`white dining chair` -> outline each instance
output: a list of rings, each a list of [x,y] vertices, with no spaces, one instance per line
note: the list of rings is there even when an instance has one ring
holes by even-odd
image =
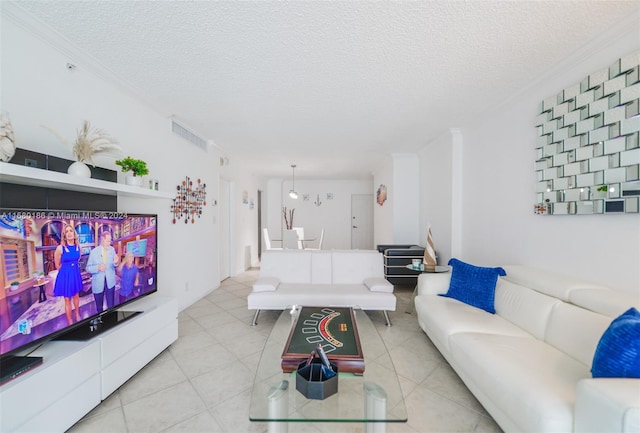
[[[323,241],[324,235],[324,229],[325,228],[321,229],[321,232],[318,245],[317,247],[308,247],[305,249],[312,250],[321,250],[322,248]]]
[[[304,228],[302,227],[293,227],[292,230],[293,230],[297,233],[297,237],[298,249],[303,249],[305,248],[304,241],[305,237],[304,236]]]
[[[263,228],[263,234],[266,250],[282,250],[282,248],[276,248],[272,247],[271,242],[267,228]]]

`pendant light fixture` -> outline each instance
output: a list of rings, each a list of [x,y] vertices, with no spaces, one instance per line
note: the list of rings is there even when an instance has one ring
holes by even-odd
[[[292,188],[289,192],[289,196],[293,199],[297,199],[298,198],[298,194],[295,190],[295,169],[296,165],[294,164],[291,165],[292,169]]]

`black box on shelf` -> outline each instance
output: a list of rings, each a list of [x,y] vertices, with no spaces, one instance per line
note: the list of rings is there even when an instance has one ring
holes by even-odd
[[[330,363],[332,369],[335,374],[327,379],[323,367],[322,361],[316,357],[308,366],[306,361],[300,363],[296,372],[296,389],[307,398],[312,399],[317,399],[322,400],[334,394],[338,391],[338,368],[335,364]]]

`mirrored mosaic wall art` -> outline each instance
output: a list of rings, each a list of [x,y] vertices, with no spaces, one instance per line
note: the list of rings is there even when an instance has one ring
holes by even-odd
[[[539,106],[536,122],[538,133],[535,168],[537,179],[536,187],[537,201],[533,211],[537,214],[551,215],[640,213],[640,51],[621,58],[608,67],[589,75],[580,82],[542,101]]]

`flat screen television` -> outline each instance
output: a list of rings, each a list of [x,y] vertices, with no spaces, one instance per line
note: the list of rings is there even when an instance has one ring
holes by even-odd
[[[116,212],[35,210],[23,209],[0,209],[0,385],[42,362],[42,358],[25,356],[30,347],[52,339],[89,339],[136,314],[117,311],[120,307],[157,291],[157,214],[129,214]]]

